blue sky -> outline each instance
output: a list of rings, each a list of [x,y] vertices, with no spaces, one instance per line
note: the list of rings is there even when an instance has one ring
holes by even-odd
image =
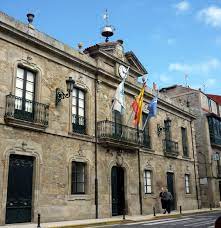
[[[102,16],[107,8],[108,10],[110,23],[115,27],[116,31],[111,40],[124,39],[124,46],[126,51],[132,50],[137,56],[148,71],[149,75],[148,83],[151,87],[152,82],[156,82],[160,88],[162,87],[174,84],[187,84],[194,88],[202,88],[206,93],[221,94],[221,0],[130,0],[113,0],[109,1],[93,0],[83,0],[79,1],[69,0],[59,1],[61,0],[16,0],[0,0],[0,10],[13,17],[23,22],[27,23],[26,16],[27,12],[32,11],[35,15],[34,24],[37,29],[75,48],[79,42],[83,42],[85,48],[105,40],[100,36],[100,30],[104,23]]]

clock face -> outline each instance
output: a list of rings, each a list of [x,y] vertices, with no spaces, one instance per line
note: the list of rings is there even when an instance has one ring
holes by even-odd
[[[121,65],[119,67],[119,75],[123,78],[125,78],[127,75],[127,68],[125,66]]]

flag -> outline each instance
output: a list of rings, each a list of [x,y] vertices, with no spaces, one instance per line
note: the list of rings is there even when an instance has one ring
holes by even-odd
[[[142,83],[143,85],[144,81],[146,83],[148,79],[148,75],[147,74],[142,76],[141,76],[137,78],[137,82],[140,83]]]
[[[145,88],[145,84],[144,84],[139,94],[136,98],[132,103],[132,107],[135,114],[134,119],[133,121],[135,125],[138,125],[140,122],[142,115],[143,103],[143,99]]]
[[[157,85],[154,81],[153,84],[153,91],[157,91],[158,89],[157,90]]]
[[[125,79],[127,78],[124,78],[120,84],[119,84],[115,93],[114,100],[112,108],[112,110],[114,110],[119,111],[122,115],[125,108],[124,93],[124,87]]]
[[[148,119],[150,119],[152,117],[156,116],[157,112],[157,103],[158,97],[157,96],[153,98],[150,103],[148,107],[149,112],[148,115]]]
[[[148,116],[143,126],[143,130],[142,128],[143,132],[145,128],[147,123],[151,117],[155,117],[157,114],[157,109],[158,93],[157,86],[154,82],[153,84],[153,90],[156,92],[154,97],[151,101],[148,106],[148,110],[149,110]]]

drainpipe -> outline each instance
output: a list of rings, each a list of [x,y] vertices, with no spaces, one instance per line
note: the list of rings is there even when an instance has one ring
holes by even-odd
[[[95,97],[94,95],[95,103],[94,101],[95,107],[94,105],[95,111],[94,121],[95,137],[95,199],[96,215],[96,220],[98,217],[98,183],[97,166],[97,140],[98,142],[97,137],[97,84],[98,80],[97,78],[98,74],[96,71],[94,85]]]
[[[139,147],[137,151],[138,155],[138,167],[139,183],[139,196],[140,208],[140,212],[141,216],[143,214],[142,205],[142,193],[141,180],[140,165],[140,150]],[[140,142],[139,133],[139,127],[137,124],[137,131],[138,143]]]
[[[194,145],[193,141],[194,143],[193,139],[194,140],[193,136],[192,123],[193,122],[191,119],[190,123],[191,131],[192,145],[193,154],[194,164],[194,170],[195,184],[196,195],[197,201],[198,209],[200,209],[199,198],[198,189],[197,182],[196,171],[196,167],[195,154]]]

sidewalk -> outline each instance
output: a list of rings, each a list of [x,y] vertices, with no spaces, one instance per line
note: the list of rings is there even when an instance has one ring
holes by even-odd
[[[156,214],[156,216],[153,216],[153,214],[147,215],[127,216],[126,214],[126,218],[124,221],[122,216],[118,216],[110,218],[94,219],[79,220],[69,221],[55,222],[45,223],[41,223],[41,228],[61,228],[66,227],[64,228],[81,227],[87,227],[90,225],[95,225],[99,226],[105,225],[118,224],[130,222],[136,222],[156,219],[162,218],[175,217],[180,215],[179,211],[175,211],[170,214],[171,215],[165,214]],[[192,210],[184,211],[183,210],[182,215],[188,215],[205,212],[209,212],[220,211],[221,213],[221,208],[214,208],[211,210],[207,208],[206,209]],[[37,228],[37,224],[31,223],[27,224],[16,224],[0,226],[0,228]]]

